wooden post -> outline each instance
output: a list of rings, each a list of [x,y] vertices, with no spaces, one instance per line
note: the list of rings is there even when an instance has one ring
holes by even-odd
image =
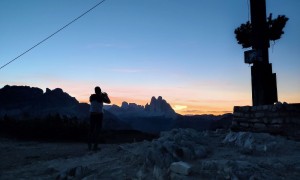
[[[269,46],[268,27],[266,19],[266,0],[250,0],[251,16],[251,21],[253,33],[252,39],[253,43],[252,49],[259,52],[261,61],[255,61],[251,67],[252,87],[252,96],[253,106],[261,105],[265,105],[272,104],[278,101],[277,92],[276,74],[272,72],[272,64],[269,63],[269,59],[268,50]]]

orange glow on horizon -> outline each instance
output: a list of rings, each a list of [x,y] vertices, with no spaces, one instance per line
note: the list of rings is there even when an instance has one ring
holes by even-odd
[[[183,105],[178,105],[178,103],[171,103],[167,101],[169,103],[176,113],[183,115],[198,115],[205,114],[220,115],[233,112],[233,107],[220,108],[220,107],[211,106]],[[149,105],[150,101],[150,97],[149,100],[134,99],[118,97],[110,97],[111,101],[111,105],[114,104],[118,106],[121,106],[124,101],[128,103],[135,103],[139,105],[145,106],[148,102]],[[79,102],[84,103],[88,103],[90,102],[86,99],[79,99]]]
[[[128,103],[135,103],[139,105],[145,106],[147,103],[151,103],[146,100],[134,99],[127,98],[127,99],[125,98],[110,96],[111,104],[115,104],[116,105],[121,106],[124,101]],[[81,103],[89,103],[89,100],[87,98],[84,98],[77,100]]]
[[[218,115],[228,113],[232,113],[234,105],[238,106],[249,105],[248,99],[244,97],[244,94],[233,97],[226,97],[227,99],[223,97],[217,97],[214,95],[209,94],[204,97],[199,95],[196,97],[194,92],[186,93],[180,90],[162,89],[156,90],[155,93],[148,89],[134,87],[127,88],[115,87],[104,89],[110,92],[109,96],[111,100],[111,104],[121,106],[124,101],[131,103],[135,103],[144,106],[151,101],[151,97],[149,94],[161,94],[163,98],[169,103],[176,113],[183,115],[190,115],[209,114]],[[80,84],[80,86],[67,81],[66,83],[52,84],[48,82],[47,86],[41,88],[45,91],[46,87],[50,88],[52,90],[58,87],[62,89],[71,96],[76,98],[79,102],[84,103],[89,103],[89,98],[90,94],[94,93],[94,86],[87,83]],[[39,85],[22,83],[20,82],[15,85],[25,85],[33,87],[39,87]],[[183,98],[179,97],[178,99],[178,94],[187,94],[187,95]],[[163,93],[164,92],[171,92],[175,94],[173,97],[170,93]],[[214,97],[214,99],[205,99],[205,97]],[[239,99],[247,99],[245,100],[237,100]],[[203,91],[201,94],[205,94]],[[188,94],[192,94],[190,97]],[[230,99],[236,99],[231,101]],[[163,92],[161,93],[157,93],[158,92]],[[155,96],[156,98],[159,96]]]
[[[228,102],[220,100],[221,101],[213,100],[209,101],[209,100],[200,103],[196,101],[194,102],[184,102],[186,103],[178,102],[174,102],[167,100],[165,100],[169,103],[176,113],[183,115],[196,115],[207,114],[220,115],[228,113],[233,113],[233,107],[236,106],[240,106],[251,105],[250,102],[246,101],[247,100],[233,102],[228,104]],[[147,99],[139,99],[127,98],[117,97],[111,96],[113,97],[110,97],[112,103],[110,104],[114,104],[120,106],[125,101],[129,103],[135,103],[139,105],[145,106],[145,105],[150,103],[150,98],[146,100]],[[287,101],[287,103],[296,103],[300,101],[300,99],[294,99],[287,96],[286,98],[281,100],[281,102]],[[79,98],[79,102],[85,103],[89,103],[88,98],[84,97],[83,98]],[[231,104],[233,105],[228,105]]]

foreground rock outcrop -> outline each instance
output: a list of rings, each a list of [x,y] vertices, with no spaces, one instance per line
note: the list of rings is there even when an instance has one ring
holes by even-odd
[[[0,179],[7,179],[33,178],[48,179],[134,179],[203,179],[276,179],[298,179],[300,175],[300,142],[286,139],[283,137],[260,133],[219,131],[197,131],[190,129],[173,129],[175,130],[161,133],[160,137],[154,140],[128,144],[105,144],[101,146],[101,151],[92,153],[86,151],[86,145],[54,144],[15,143],[9,142],[4,142],[0,143],[0,152],[3,157],[2,164],[0,171]],[[13,152],[18,153],[19,161],[14,161],[7,156]],[[13,166],[9,166],[9,160],[13,161]],[[43,148],[47,148],[46,154]]]

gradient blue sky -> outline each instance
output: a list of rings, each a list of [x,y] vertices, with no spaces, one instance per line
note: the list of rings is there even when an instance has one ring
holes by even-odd
[[[58,34],[8,66],[0,70],[0,87],[7,85],[26,85],[36,87],[53,89],[59,87],[82,102],[86,101],[97,84],[109,94],[114,104],[119,104],[123,101],[134,102],[143,105],[150,101],[151,96],[161,96],[169,102],[178,113],[187,114],[220,113],[232,111],[234,105],[251,105],[251,82],[250,65],[244,64],[243,49],[237,43],[233,32],[235,28],[249,19],[249,11],[248,0],[106,0],[103,4]],[[11,60],[67,23],[100,1],[97,0],[0,0],[0,60],[1,66]],[[291,103],[300,102],[300,0],[267,0],[267,13],[273,13],[273,18],[283,14],[290,18],[286,27],[283,38],[270,47],[270,61],[273,65],[273,72],[277,73],[279,101]]]

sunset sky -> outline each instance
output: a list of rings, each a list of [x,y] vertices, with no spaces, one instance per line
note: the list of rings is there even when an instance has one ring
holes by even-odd
[[[237,43],[233,32],[235,28],[249,20],[249,0],[106,0],[104,3],[47,41],[4,68],[0,70],[0,88],[6,85],[24,85],[46,89],[61,88],[81,102],[87,102],[88,98],[96,85],[109,94],[113,104],[120,105],[122,101],[133,102],[143,105],[150,101],[152,96],[162,96],[179,114],[220,114],[233,111],[233,106],[251,105],[251,77],[250,66],[244,63],[244,49]],[[100,1],[95,0],[0,0],[0,66],[13,59],[93,6]],[[284,34],[280,40],[275,43],[271,42],[270,52],[270,61],[273,65],[273,72],[277,73],[277,81],[279,101],[291,103],[300,103],[300,0],[267,0],[267,13],[273,13],[273,17],[280,15],[286,15],[289,19]]]

